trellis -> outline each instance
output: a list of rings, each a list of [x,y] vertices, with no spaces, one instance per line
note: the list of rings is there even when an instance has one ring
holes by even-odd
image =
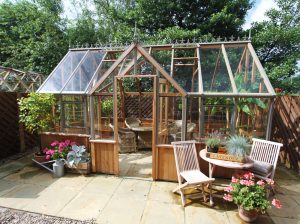
[[[19,92],[24,93],[35,92],[40,86],[44,80],[45,76],[41,74],[33,72],[27,72],[11,68],[8,68],[0,66],[0,91],[3,92]]]

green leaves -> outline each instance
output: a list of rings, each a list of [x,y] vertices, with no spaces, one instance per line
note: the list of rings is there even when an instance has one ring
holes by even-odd
[[[24,123],[26,130],[31,133],[38,132],[46,130],[50,127],[50,125],[54,118],[52,114],[52,106],[55,105],[55,99],[54,95],[50,94],[43,94],[31,93],[27,96],[29,97],[24,97],[19,100],[19,108],[20,112],[19,114],[20,122]]]

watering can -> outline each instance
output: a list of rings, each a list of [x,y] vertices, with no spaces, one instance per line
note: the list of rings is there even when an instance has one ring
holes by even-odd
[[[64,176],[64,168],[65,160],[63,159],[53,160],[45,162],[39,162],[34,159],[31,160],[33,161],[44,168],[52,173],[56,177],[60,177]],[[53,163],[52,166],[53,169],[51,169],[44,164],[50,164],[48,163]]]

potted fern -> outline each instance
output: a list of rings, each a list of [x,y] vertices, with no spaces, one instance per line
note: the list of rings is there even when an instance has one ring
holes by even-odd
[[[226,146],[227,154],[234,156],[238,158],[242,161],[245,161],[246,157],[250,152],[250,148],[251,146],[248,142],[248,141],[245,137],[237,135],[234,135],[233,137],[232,135],[226,143]]]

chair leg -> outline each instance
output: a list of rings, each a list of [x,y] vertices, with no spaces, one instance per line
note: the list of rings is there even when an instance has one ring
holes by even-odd
[[[184,205],[185,207],[186,201],[184,194],[184,189],[180,189],[180,192],[179,190],[181,197],[183,207]]]
[[[212,183],[209,184],[210,200],[210,206],[213,206],[214,204],[212,194]]]
[[[201,185],[202,188],[202,192],[204,200],[205,203],[207,200],[204,188],[204,184]]]

